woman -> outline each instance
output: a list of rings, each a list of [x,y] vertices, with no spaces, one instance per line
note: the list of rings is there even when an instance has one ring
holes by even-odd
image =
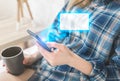
[[[41,46],[37,45],[39,49],[38,51],[42,54],[43,58],[35,64],[34,68],[36,68],[37,72],[28,80],[31,81],[120,81],[119,77],[120,73],[119,71],[120,65],[119,57],[120,51],[120,5],[119,0],[70,0],[66,6],[65,4],[65,6],[60,13],[65,12],[75,12],[80,13],[89,12],[90,14],[90,30],[87,32],[83,32],[75,31],[71,32],[67,31],[63,31],[59,30],[58,25],[59,27],[59,21],[58,16],[55,20],[49,31],[48,37],[49,41],[48,46],[53,47],[57,48],[58,49],[52,52],[49,52],[42,48]],[[32,55],[35,57],[25,58],[25,59],[23,63],[26,64],[33,63],[28,60],[31,59],[29,58],[34,59],[40,55],[39,53],[34,54],[36,55]],[[37,70],[42,69],[39,71]],[[59,16],[60,14],[57,15]]]

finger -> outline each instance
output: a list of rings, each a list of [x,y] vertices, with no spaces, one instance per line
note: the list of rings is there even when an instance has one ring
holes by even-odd
[[[28,64],[29,60],[30,60],[30,56],[24,56],[23,64],[26,64],[24,65]]]
[[[23,61],[23,64],[27,64],[27,62],[25,58]]]

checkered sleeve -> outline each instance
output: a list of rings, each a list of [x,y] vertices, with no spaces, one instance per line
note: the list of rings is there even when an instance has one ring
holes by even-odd
[[[110,53],[113,55],[111,55],[109,65],[106,66],[107,70],[107,80],[105,81],[120,81],[119,75],[120,77],[119,69],[120,71],[120,36],[118,36],[117,38],[116,36],[115,42],[113,48],[114,50],[115,48],[114,52]]]
[[[119,69],[120,69],[120,35],[116,38],[118,39],[115,43],[115,48],[114,46],[115,50],[115,53],[112,58],[111,60],[112,60],[113,65]]]
[[[84,49],[82,53],[85,54],[81,57],[85,57],[83,56],[88,55],[88,58],[85,58],[92,64],[93,68],[89,76],[90,77],[90,81],[106,81],[106,77],[108,76],[108,71],[106,63],[108,59],[112,52],[110,51],[115,51],[116,54],[114,55],[112,59],[114,62],[114,64],[110,64],[112,67],[117,66],[115,67],[120,67],[120,62],[118,58],[120,58],[119,53],[120,55],[120,39],[118,38],[119,36],[120,29],[119,16],[114,13],[105,12],[101,12],[101,13],[98,14],[100,15],[96,15],[96,17],[92,22],[91,26],[90,31],[86,40],[85,44],[83,48],[85,48],[90,51],[84,51]],[[116,18],[109,16],[112,15],[114,15],[112,14],[116,15]],[[108,14],[111,14],[108,16],[106,16],[106,14],[110,13]],[[103,24],[102,19],[104,19],[104,23]],[[116,47],[112,49],[113,45]],[[110,71],[113,71],[113,67]],[[117,40],[117,42],[114,41]],[[114,76],[116,76],[115,73]],[[113,44],[115,43],[115,45]],[[118,39],[115,39],[116,38]]]
[[[108,58],[109,64],[106,64],[106,60],[100,58],[100,57],[92,59],[93,60],[89,60],[90,63],[92,64],[93,68],[89,77],[90,77],[90,81],[106,81],[106,79],[112,79],[114,81],[118,81],[119,76],[115,74],[117,74],[118,71],[119,73],[120,67],[120,36],[118,32],[117,34],[119,35],[115,37],[114,42],[113,48],[110,49],[114,49],[113,52],[111,52],[109,60]],[[106,45],[106,42],[105,42],[102,47],[103,49],[105,45],[105,49],[106,48],[105,43]],[[104,42],[106,40],[108,43],[108,40],[105,39]],[[108,47],[110,44],[107,44]],[[119,31],[119,26],[118,29]]]
[[[95,60],[94,58],[94,61],[90,61],[93,67],[93,68],[89,76],[90,77],[90,81],[105,81],[107,76],[107,75],[104,62],[101,61],[97,59]]]

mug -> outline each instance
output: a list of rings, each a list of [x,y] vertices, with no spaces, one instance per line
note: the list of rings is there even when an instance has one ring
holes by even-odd
[[[13,47],[9,47],[5,49],[1,52],[1,58],[5,64],[5,65],[8,70],[8,72],[14,75],[18,75],[24,72],[24,68],[25,70],[23,63],[24,57],[22,48],[18,46],[11,46]]]

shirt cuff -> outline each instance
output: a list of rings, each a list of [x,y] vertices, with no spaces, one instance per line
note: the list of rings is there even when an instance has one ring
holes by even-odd
[[[95,74],[95,64],[93,62],[89,62],[92,64],[92,70],[89,76],[94,76]]]
[[[120,56],[118,55],[113,57],[112,56],[112,61],[113,65],[115,65],[119,70],[120,68]]]
[[[104,63],[100,61],[96,60],[98,61],[88,61],[92,64],[92,68],[93,67],[91,72],[89,76],[95,76],[101,73],[102,72],[104,72],[105,68],[104,67]]]

